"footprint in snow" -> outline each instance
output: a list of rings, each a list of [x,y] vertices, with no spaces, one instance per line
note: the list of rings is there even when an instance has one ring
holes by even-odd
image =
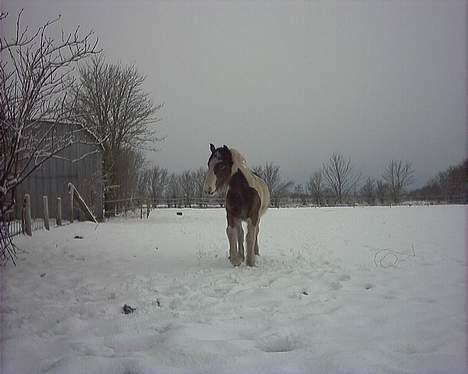
[[[285,352],[290,352],[295,350],[301,347],[301,343],[298,339],[294,337],[273,335],[264,338],[257,342],[257,348],[264,352],[278,353]]]
[[[341,274],[343,275],[339,276],[338,281],[343,282],[343,281],[347,281],[351,280],[351,277],[347,274]]]

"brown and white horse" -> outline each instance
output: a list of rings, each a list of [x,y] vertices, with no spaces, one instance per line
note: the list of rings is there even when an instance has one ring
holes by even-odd
[[[255,267],[255,255],[259,255],[258,242],[259,223],[261,217],[266,211],[270,204],[270,193],[266,184],[263,180],[248,169],[244,157],[236,150],[225,146],[218,148],[210,144],[211,154],[208,161],[208,171],[203,190],[209,195],[213,195],[227,186],[225,206],[227,214],[227,227],[226,231],[229,243],[229,258],[232,265],[237,266],[244,261],[244,233],[241,222],[247,222],[246,249],[246,265]]]

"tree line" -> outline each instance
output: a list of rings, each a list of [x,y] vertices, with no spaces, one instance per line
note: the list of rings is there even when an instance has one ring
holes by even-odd
[[[414,180],[415,171],[410,161],[394,160],[389,161],[379,178],[363,178],[353,165],[350,159],[336,153],[312,174],[304,186],[282,178],[280,167],[271,162],[253,167],[252,171],[265,180],[271,192],[272,206],[278,207],[284,204],[325,206],[361,204],[372,205],[398,204],[404,201],[419,201],[455,203],[466,203],[468,196],[467,172],[468,160],[459,165],[450,167],[445,171],[441,172],[424,187],[414,190],[409,189]],[[188,206],[204,200],[203,185],[206,174],[206,167],[201,167],[195,170],[187,170],[181,173],[171,173],[166,169],[155,165],[147,166],[143,161],[135,172],[134,182],[126,186],[127,190],[121,189],[119,193],[127,198],[139,198],[156,203],[176,200]]]

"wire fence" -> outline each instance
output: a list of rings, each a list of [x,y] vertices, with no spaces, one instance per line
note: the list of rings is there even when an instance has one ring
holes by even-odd
[[[10,238],[21,234],[25,234],[25,230],[24,211],[23,209],[12,209],[6,213],[7,219],[8,231]],[[31,227],[32,231],[37,231],[45,228],[44,221],[43,217],[38,217],[34,216],[31,220]]]
[[[24,232],[24,231],[23,225],[21,217],[17,217],[14,209],[12,209],[6,212],[6,219],[8,226],[8,232],[10,237],[12,237],[20,234]]]
[[[152,209],[179,208],[177,209],[188,208],[204,209],[209,208],[224,208],[224,197],[196,197],[162,198],[154,200],[144,197],[134,197],[109,200],[104,203],[106,208],[105,215],[107,218],[112,217],[127,216],[131,217],[148,218]],[[287,197],[272,199],[271,204],[271,208],[290,208],[313,207],[347,207],[370,206],[406,206],[433,205],[437,203],[430,201],[422,201],[406,200],[399,203],[371,204],[360,201],[348,201],[344,203],[338,203],[333,200],[329,200],[318,203],[315,199],[301,197],[297,198]],[[449,204],[442,201],[436,204]],[[465,203],[462,199],[459,203]]]

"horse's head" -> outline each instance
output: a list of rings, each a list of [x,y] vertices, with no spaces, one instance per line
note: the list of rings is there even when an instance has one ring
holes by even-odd
[[[225,145],[222,147],[216,148],[212,143],[210,145],[211,154],[208,161],[208,171],[204,186],[205,193],[212,195],[219,191],[228,183],[232,173],[233,159],[230,149]]]

